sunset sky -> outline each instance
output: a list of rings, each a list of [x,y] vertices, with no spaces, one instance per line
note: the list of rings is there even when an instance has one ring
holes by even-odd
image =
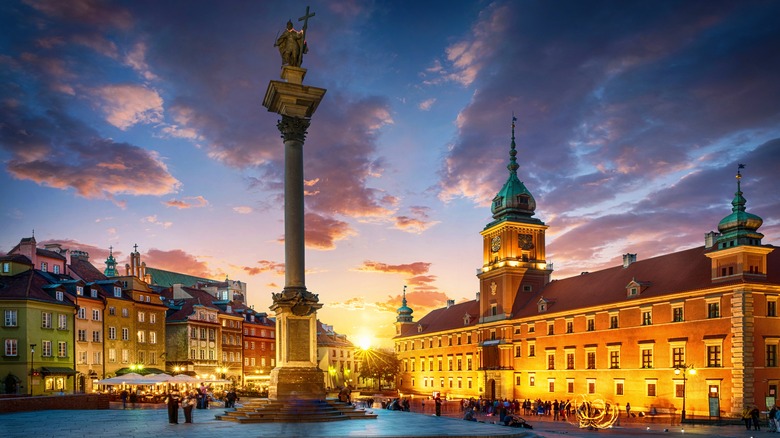
[[[475,273],[482,263],[481,229],[491,220],[490,201],[506,180],[512,115],[517,117],[518,174],[537,200],[537,216],[547,224],[547,254],[557,279],[620,264],[622,253],[637,253],[639,260],[695,246],[730,212],[738,163],[746,164],[742,186],[749,211],[764,218],[764,243],[780,244],[780,2],[774,1],[243,1],[169,1],[30,0],[0,2],[0,213],[0,254],[34,231],[39,244],[55,241],[90,253],[90,260],[102,270],[111,245],[122,267],[135,243],[148,266],[217,279],[231,278],[249,283],[248,302],[263,311],[284,285],[283,208],[283,144],[275,124],[280,117],[261,107],[268,81],[279,79],[280,55],[272,45],[289,18],[299,30],[307,4],[316,15],[308,21],[305,84],[328,89],[311,123],[304,150],[306,189],[306,285],[325,304],[318,317],[356,342],[361,334],[389,340],[404,284],[416,319],[449,300],[473,299],[479,287]]]

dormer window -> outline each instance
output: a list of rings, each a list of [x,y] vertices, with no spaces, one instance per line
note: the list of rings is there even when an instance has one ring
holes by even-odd
[[[114,286],[114,290],[113,288],[114,293],[114,297],[121,297],[122,291],[122,289],[118,286]]]
[[[420,324],[418,324],[417,330],[418,328],[418,333],[421,333],[423,330],[423,326]]]
[[[60,266],[58,265],[53,265],[53,273],[55,274],[59,274],[60,272]]]
[[[504,197],[498,196],[493,200],[493,207],[496,208],[500,208],[502,204],[503,198]]]
[[[90,293],[92,298],[97,298],[98,294],[98,291],[95,289],[91,289]]]
[[[538,300],[537,304],[538,312],[541,313],[545,312],[548,310],[549,306],[554,300],[542,297]]]
[[[76,293],[78,296],[82,296],[84,293],[84,288],[81,286],[76,286]]]
[[[463,318],[464,324],[464,326],[469,325],[471,321],[471,317],[469,314],[465,314]]]
[[[63,292],[59,291],[56,291],[56,299],[59,301],[63,301]]]
[[[631,279],[633,280],[626,285],[626,298],[633,298],[638,296],[650,286],[650,283],[648,282],[637,281],[636,279]]]

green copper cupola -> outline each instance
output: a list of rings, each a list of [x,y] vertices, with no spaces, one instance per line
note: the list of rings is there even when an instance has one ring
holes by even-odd
[[[515,138],[515,123],[517,119],[513,116],[512,125],[512,134],[509,154],[510,158],[507,167],[509,171],[509,177],[501,189],[493,199],[491,209],[494,221],[487,225],[486,229],[506,220],[513,221],[538,224],[544,224],[538,219],[533,217],[536,207],[536,202],[533,196],[519,179],[517,173],[519,166],[516,158],[517,154]]]
[[[117,269],[116,271],[117,263],[113,255],[113,248],[111,245],[109,255],[105,262],[106,266],[104,273],[107,277],[114,277],[118,276]]]
[[[759,216],[746,212],[746,201],[741,190],[741,171],[745,166],[739,163],[736,177],[737,183],[737,190],[732,201],[732,213],[721,220],[718,225],[718,230],[720,234],[717,240],[717,248],[721,249],[744,245],[759,246],[764,235],[756,230],[763,224],[763,220]]]
[[[409,322],[413,322],[413,315],[412,317],[413,310],[407,306],[407,301],[405,296],[406,288],[406,284],[403,291],[402,306],[397,309],[397,322],[402,323]]]

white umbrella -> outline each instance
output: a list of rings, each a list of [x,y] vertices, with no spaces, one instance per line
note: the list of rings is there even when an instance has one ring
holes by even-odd
[[[97,383],[101,385],[108,385],[131,384],[139,384],[139,381],[144,377],[140,375],[135,373],[129,373],[124,375],[112,377],[98,381]]]
[[[154,374],[145,376],[144,380],[148,381],[152,383],[164,383],[171,382],[169,381],[173,378],[172,376],[165,373],[162,373],[158,374]]]
[[[194,377],[186,375],[187,374],[179,374],[174,376],[167,381],[169,383],[196,383],[200,382],[200,380]]]

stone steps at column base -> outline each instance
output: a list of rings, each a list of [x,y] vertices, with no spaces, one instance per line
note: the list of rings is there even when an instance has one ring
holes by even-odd
[[[374,419],[377,415],[336,400],[306,400],[274,401],[254,401],[246,405],[214,416],[217,420],[232,421],[242,423],[285,422],[320,422],[339,421],[351,419]]]

